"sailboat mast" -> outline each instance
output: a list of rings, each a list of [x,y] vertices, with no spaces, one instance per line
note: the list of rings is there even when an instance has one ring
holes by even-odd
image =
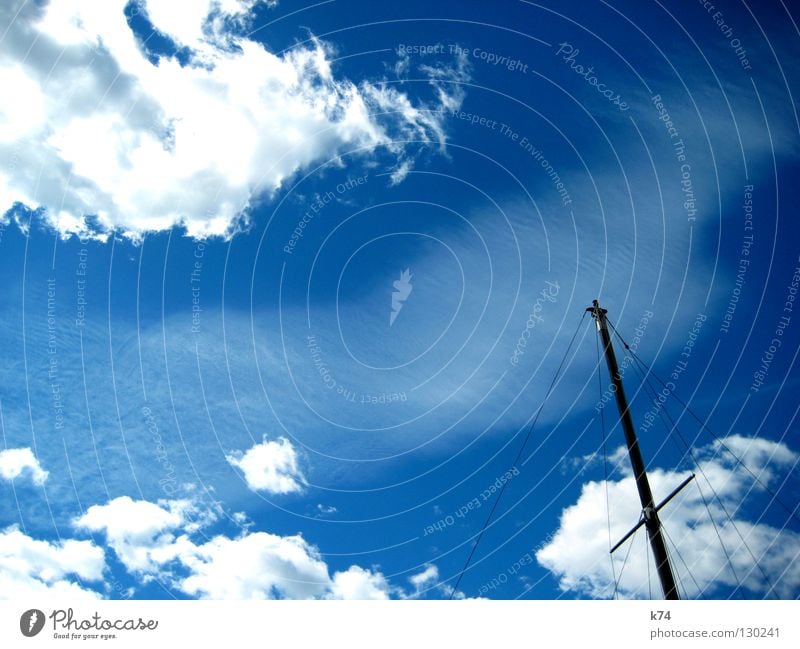
[[[598,301],[594,299],[592,307],[587,308],[594,318],[603,347],[620,415],[620,420],[625,436],[633,472],[641,503],[644,523],[652,549],[660,582],[666,599],[679,599],[679,597],[660,522],[647,475],[645,465],[636,435],[606,320],[607,310],[601,308]]]

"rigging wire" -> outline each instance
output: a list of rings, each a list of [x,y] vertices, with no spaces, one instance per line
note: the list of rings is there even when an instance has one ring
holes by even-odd
[[[644,533],[643,537],[646,550],[646,561],[648,580],[648,589],[649,599],[652,600],[653,599],[652,590],[651,576],[650,563],[650,552],[648,535]]]
[[[609,548],[610,551],[613,544],[611,532],[610,506],[609,487],[609,479],[607,445],[607,441],[604,414],[604,407],[600,407],[600,420],[602,439],[602,445],[604,460],[604,478],[607,518],[607,525]],[[595,336],[598,383],[599,393],[599,399],[602,403],[603,392],[602,381],[602,374],[600,366],[599,336]],[[613,556],[609,551],[609,557],[611,565],[612,576],[615,583],[615,595],[617,592],[617,582],[616,571]]]
[[[671,426],[669,431],[668,436],[677,446],[677,442],[673,436],[669,434],[674,431],[683,444],[683,458],[690,457],[720,503],[728,518],[733,523],[719,497],[704,470],[692,453],[691,449],[682,436],[674,421],[665,406],[659,413],[663,420],[666,416]],[[698,483],[697,488],[711,523],[737,585],[736,590],[740,590],[742,585],[728,550],[723,540],[716,522],[706,499]],[[643,387],[650,398],[656,400],[657,394],[655,389],[634,359],[633,367],[641,379]]]
[[[773,498],[779,504],[783,507],[790,516],[800,523],[800,517],[797,512],[800,507],[800,503],[792,509],[755,473],[725,444],[724,439],[717,435],[673,390],[669,390],[666,384],[651,367],[646,364],[629,346],[610,321],[606,317],[606,321],[614,333],[634,360],[640,363],[663,387],[668,389],[670,395],[678,401],[683,407],[720,445],[724,449],[754,478]]]
[[[575,330],[543,399],[527,431],[526,435],[510,469],[515,468],[521,457],[542,411],[553,389],[583,322],[586,315],[584,311]],[[477,549],[509,482],[505,481],[502,485],[471,550],[463,567],[459,572],[458,577],[448,599],[452,600],[458,591],[458,587]]]
[[[621,581],[631,550],[633,546],[633,542],[636,532],[634,535],[629,541],[628,545],[628,549],[625,555],[618,578],[618,582],[615,585],[614,598],[618,598],[618,586]]]
[[[755,567],[759,570],[768,588],[768,593],[773,590],[774,585],[759,562],[736,523],[693,452],[691,445],[687,443],[666,405],[659,412],[659,417],[668,419],[669,425],[668,436],[674,440],[670,434],[674,431],[685,449],[683,457],[689,456],[707,483],[720,507],[751,558]],[[739,578],[730,554],[723,540],[718,527],[705,496],[697,483],[697,488],[720,545],[736,582],[737,586],[731,596],[738,591],[742,596],[742,582]],[[634,361],[634,368],[642,379],[644,388],[650,398],[655,400],[657,391],[641,368],[647,366],[626,346]],[[619,339],[625,344],[618,332],[615,331]],[[741,462],[735,455],[734,456],[740,464]]]
[[[659,412],[670,421],[671,426],[669,433],[675,432],[677,437],[686,449],[685,454],[689,455],[711,490],[720,507],[746,550],[763,577],[766,584],[770,588],[768,592],[772,590],[772,582],[759,562],[733,518],[696,457],[691,447],[686,441],[665,405]],[[731,558],[722,539],[707,501],[698,484],[697,486],[705,507],[724,552],[729,565],[740,590],[742,585],[737,575]],[[645,380],[650,386],[650,390],[655,393],[654,389],[645,376]]]
[[[695,578],[692,572],[677,546],[677,545],[668,533],[666,529],[663,529],[664,534],[674,550],[676,554],[686,570],[686,572],[694,584],[695,588],[697,589],[698,595],[703,594],[703,590]],[[688,599],[688,592],[683,583],[680,573],[678,573],[678,578],[684,591],[685,598]]]
[[[674,391],[669,389],[667,385],[630,347],[610,321],[609,324],[620,341],[631,354],[632,358],[647,370],[647,375],[652,374],[667,391],[669,395],[674,397],[683,407],[717,442],[724,449],[734,458],[737,466],[741,466],[764,489],[772,496],[772,500],[777,501],[791,517],[800,522],[800,518],[796,513],[800,503],[796,508],[791,508],[783,502],[776,492],[760,479],[730,447],[726,445],[723,439],[711,430],[708,426]],[[695,464],[700,470],[719,504],[755,565],[761,573],[766,584],[769,588],[765,597],[774,590],[775,586],[770,579],[748,545],[718,494],[698,463],[691,449],[677,428],[677,424],[673,422],[673,428],[691,456]],[[713,517],[698,484],[698,488],[713,524]],[[663,410],[671,420],[670,416],[665,406]],[[734,565],[729,560],[732,570]]]

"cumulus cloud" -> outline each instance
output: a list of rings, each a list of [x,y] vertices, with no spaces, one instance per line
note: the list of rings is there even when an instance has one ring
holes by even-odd
[[[42,468],[38,460],[28,446],[23,448],[7,449],[0,452],[0,477],[6,480],[13,480],[23,476],[28,477],[34,484],[39,485],[43,484],[48,477],[49,473]]]
[[[14,526],[0,532],[0,599],[39,600],[43,597],[70,601],[101,598],[100,594],[73,581],[70,576],[94,582],[102,580],[105,567],[104,550],[88,540],[69,540],[53,543],[33,539]]]
[[[374,572],[353,564],[348,570],[335,573],[331,584],[331,598],[336,599],[361,600],[382,600],[389,599],[390,587],[385,577],[379,572]]]
[[[194,596],[213,599],[270,599],[274,598],[307,599],[317,597],[326,590],[329,580],[327,565],[319,558],[315,550],[299,535],[283,537],[263,532],[254,532],[235,539],[218,536],[203,544],[196,545],[183,536],[174,547],[177,558],[190,570],[190,576],[176,580],[180,589]]]
[[[668,545],[682,593],[687,597],[712,596],[718,586],[736,587],[738,583],[753,594],[794,598],[800,590],[800,534],[787,529],[778,529],[766,523],[746,520],[739,509],[743,497],[749,492],[764,489],[752,476],[752,471],[764,484],[796,465],[800,457],[783,444],[735,435],[725,439],[725,446],[745,461],[741,463],[717,442],[698,451],[699,465],[695,484],[691,484],[659,514],[668,536]],[[614,578],[609,557],[608,513],[606,495],[612,504],[611,539],[616,543],[639,518],[638,497],[631,470],[627,469],[620,480],[586,482],[577,502],[562,512],[559,527],[550,540],[536,555],[537,561],[558,577],[560,589],[595,598],[610,598],[614,591]],[[625,598],[649,598],[650,560],[641,530],[635,537],[626,562],[627,544],[614,553],[615,574],[619,580],[618,595]],[[690,474],[658,469],[648,472],[656,501],[663,498]],[[660,585],[652,583],[653,596],[660,596]],[[713,486],[721,502],[717,502],[709,485]],[[713,517],[713,524],[704,503],[704,497]],[[726,518],[726,511],[733,517],[733,523]]]
[[[105,505],[93,505],[80,517],[75,521],[75,526],[91,531],[105,533],[109,544],[129,570],[141,572],[155,572],[167,558],[164,553],[165,548],[174,543],[175,537],[172,531],[188,523],[191,507],[188,501],[182,500],[163,501],[158,504],[143,500],[135,501],[127,496],[121,496]]]
[[[439,576],[438,568],[433,564],[427,565],[423,571],[409,577],[409,581],[414,588],[415,594],[419,595],[422,591],[438,582]]]
[[[281,438],[277,441],[264,441],[253,446],[244,453],[239,452],[231,455],[226,455],[226,460],[232,465],[241,470],[249,487],[257,491],[264,491],[274,494],[283,494],[301,491],[305,479],[299,468],[297,454],[293,445],[285,438]]]
[[[225,42],[225,23],[237,26],[247,26],[249,12],[264,0],[185,0],[179,4],[168,0],[144,0],[134,7],[144,11],[153,24],[161,33],[169,35],[176,44],[189,48],[195,61],[206,58],[213,63],[218,48],[226,44],[233,45]],[[263,3],[275,6],[277,1]]]
[[[63,234],[92,232],[99,237],[113,229],[133,237],[181,224],[191,236],[226,235],[240,226],[253,202],[276,191],[298,170],[335,159],[345,151],[358,149],[363,156],[382,148],[396,158],[396,181],[407,172],[414,154],[407,140],[444,147],[443,110],[460,105],[463,94],[445,80],[449,68],[457,81],[464,73],[464,63],[429,71],[435,95],[428,103],[415,101],[388,84],[337,78],[331,66],[331,47],[315,38],[278,55],[243,35],[254,0],[194,0],[185,3],[157,0],[67,0],[46,4],[13,0],[0,6],[0,22],[9,27],[0,45],[0,185],[0,215],[18,202],[32,209],[44,208],[47,221]],[[135,34],[124,13],[133,6],[174,48],[175,52],[154,52]]]
[[[198,520],[195,506],[187,501],[135,501],[126,496],[117,498],[104,505],[95,505],[75,521],[76,528],[104,532],[109,546],[129,571],[145,582],[157,578],[192,596],[209,599],[387,599],[391,590],[386,578],[379,572],[354,565],[331,576],[327,565],[316,548],[299,535],[282,536],[264,532],[245,532],[234,538],[219,534],[208,539],[196,540],[193,534],[213,521],[213,516]]]
[[[483,598],[467,598],[465,594],[460,590],[454,591],[453,587],[449,584],[439,581],[439,568],[434,564],[426,564],[421,572],[411,575],[408,579],[413,588],[412,592],[399,591],[399,597],[407,599],[416,599],[427,593],[433,592],[445,598],[462,599],[485,599]]]

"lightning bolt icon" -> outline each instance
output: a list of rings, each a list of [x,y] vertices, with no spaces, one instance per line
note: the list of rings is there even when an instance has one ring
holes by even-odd
[[[29,621],[29,631],[31,631],[36,623],[38,619],[37,611],[33,611],[30,616]]]

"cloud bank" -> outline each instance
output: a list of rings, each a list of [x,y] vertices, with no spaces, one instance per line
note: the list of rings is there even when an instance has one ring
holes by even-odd
[[[442,109],[460,106],[462,93],[447,81],[465,78],[465,62],[427,72],[434,95],[429,103],[417,102],[387,84],[364,81],[357,83],[334,75],[330,47],[315,38],[277,54],[243,35],[256,0],[198,0],[178,5],[168,0],[65,0],[44,5],[16,0],[0,7],[0,23],[9,27],[0,44],[0,187],[0,215],[18,204],[44,211],[47,222],[63,234],[107,235],[112,230],[136,238],[147,232],[183,226],[191,237],[231,234],[247,220],[248,209],[262,196],[270,196],[298,171],[314,165],[338,162],[338,155],[357,149],[362,157],[381,149],[393,156],[396,181],[408,172],[414,157],[404,140],[444,147]],[[132,27],[134,20],[147,21],[164,44],[158,51]]]
[[[100,594],[73,581],[70,577],[96,582],[102,580],[106,564],[103,549],[86,540],[70,540],[55,542],[36,540],[27,535],[15,525],[0,531],[0,599],[38,599],[43,596],[72,600],[98,599]]]
[[[128,571],[144,583],[156,579],[191,596],[207,599],[345,599],[388,599],[389,585],[382,573],[355,565],[331,575],[317,548],[306,541],[300,534],[283,536],[261,531],[243,533],[235,537],[219,534],[206,539],[194,538],[213,521],[207,512],[202,513],[189,501],[162,501],[155,503],[122,496],[102,505],[94,505],[73,523],[77,529],[104,534],[110,547]]]

